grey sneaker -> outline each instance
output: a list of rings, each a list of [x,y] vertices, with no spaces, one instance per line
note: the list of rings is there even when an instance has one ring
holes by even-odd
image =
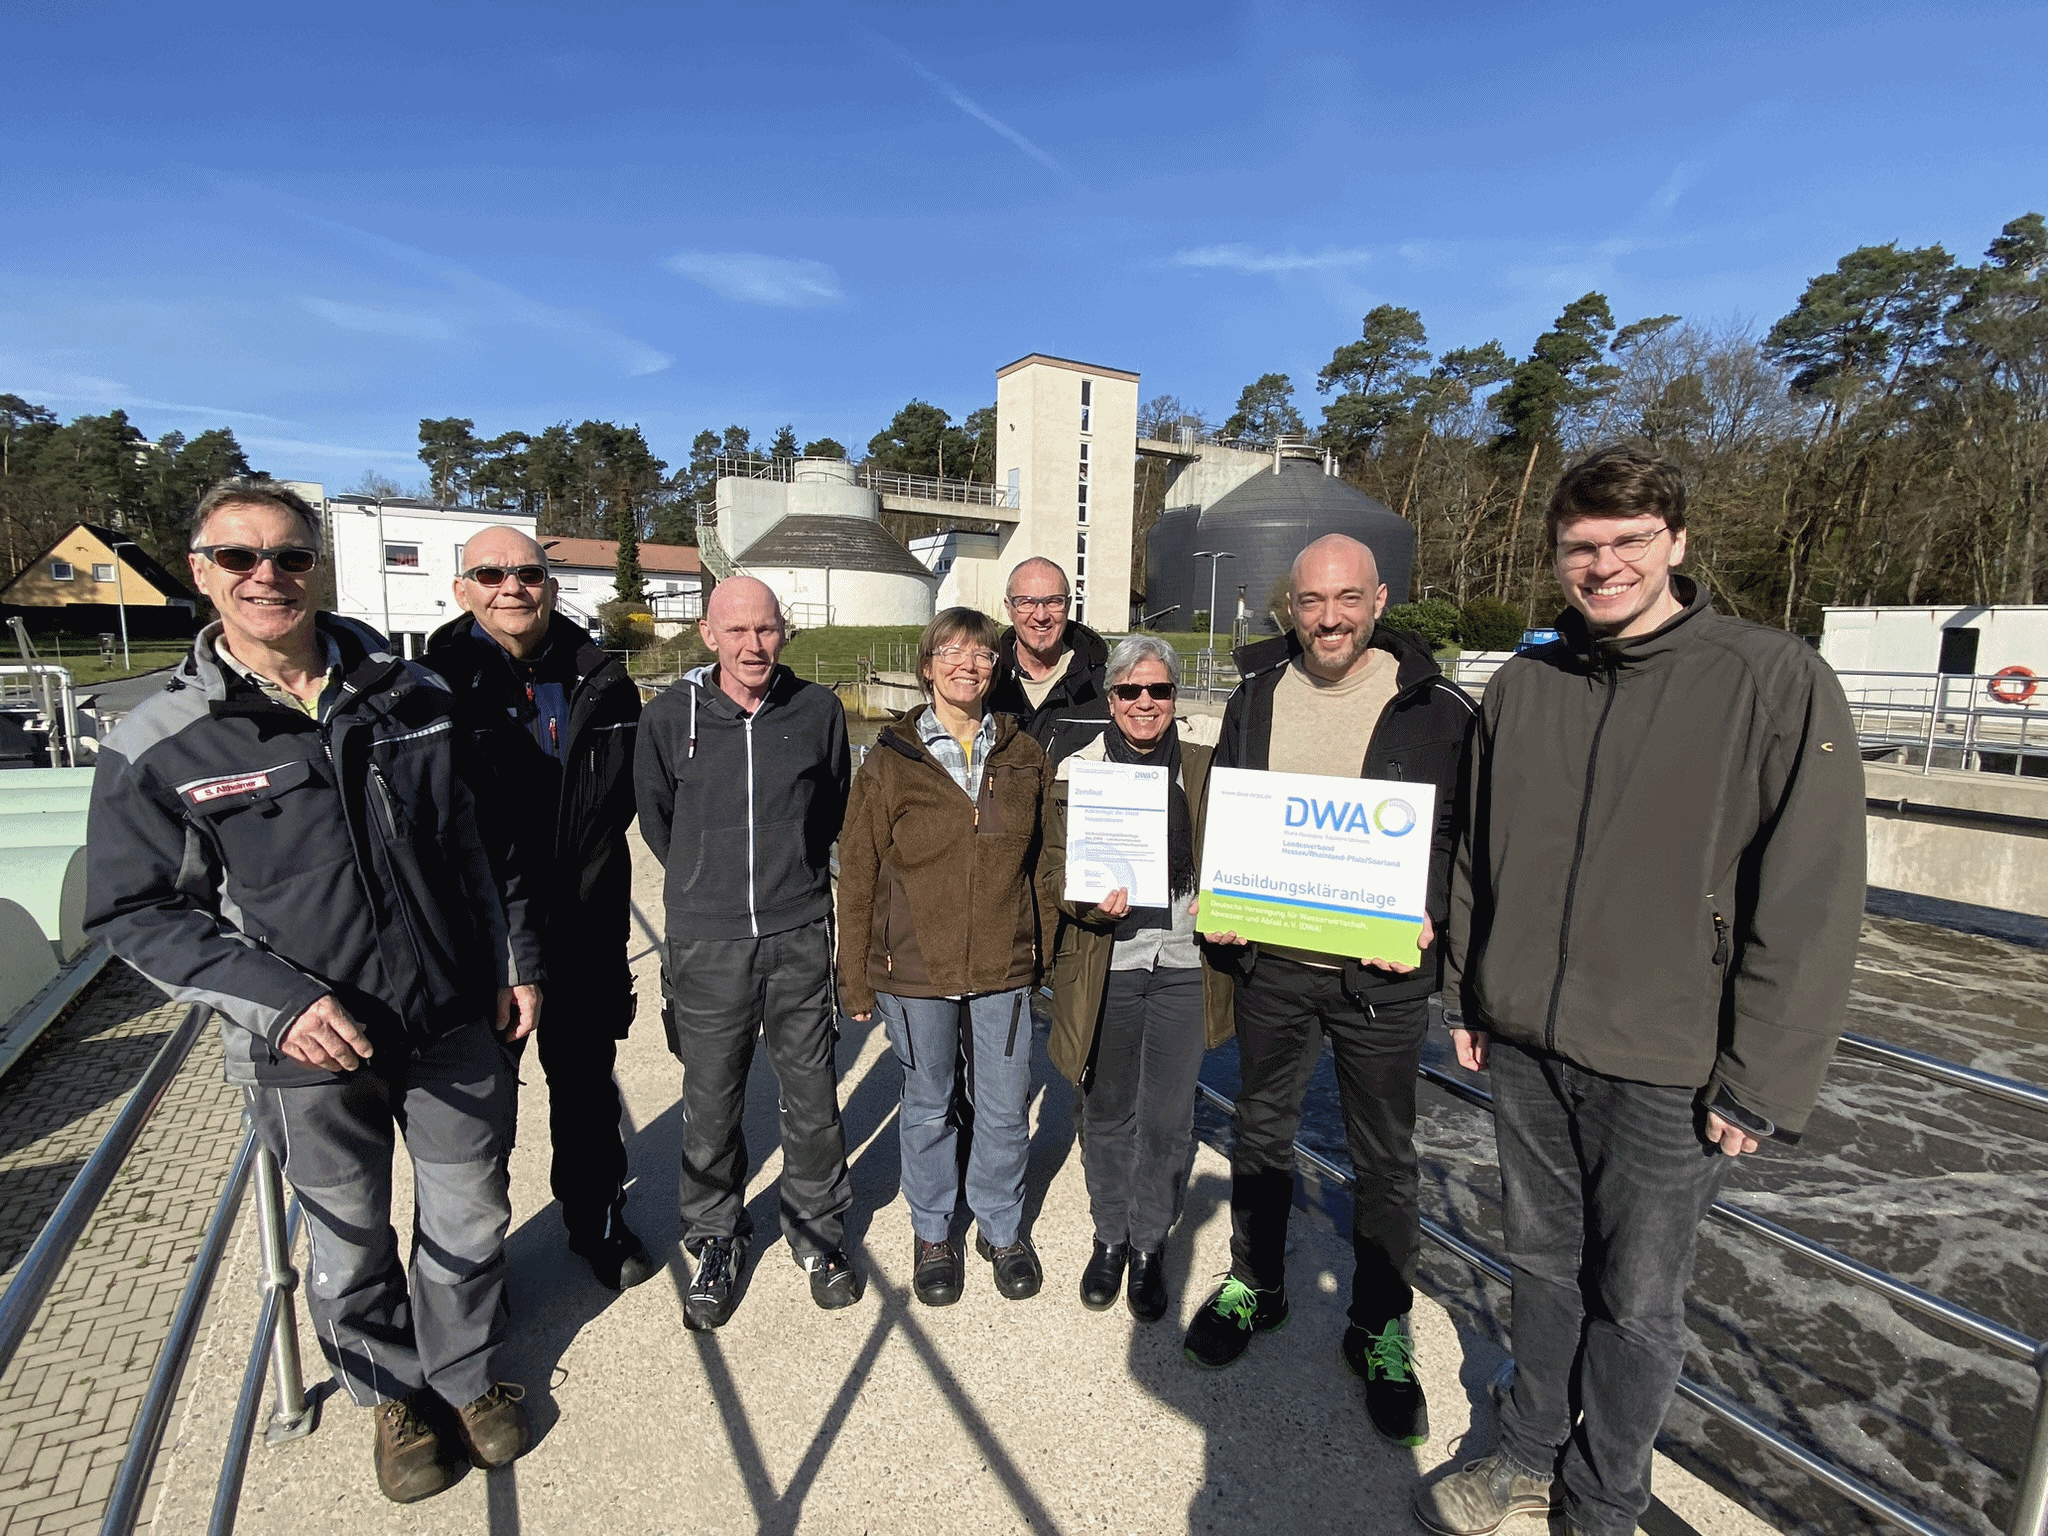
[[[1419,1523],[1439,1536],[1491,1536],[1516,1515],[1546,1519],[1561,1508],[1553,1497],[1551,1476],[1528,1473],[1498,1450],[1490,1456],[1464,1464],[1459,1470],[1417,1490],[1413,1508]]]

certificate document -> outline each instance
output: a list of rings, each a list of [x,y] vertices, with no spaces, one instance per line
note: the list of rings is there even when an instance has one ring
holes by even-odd
[[[1070,759],[1068,766],[1069,793],[1065,896],[1070,901],[1098,901],[1116,888],[1127,889],[1131,907],[1165,908],[1170,904],[1167,834],[1167,792],[1169,777],[1167,768]]]
[[[1351,958],[1382,958],[1408,963],[1418,957],[1435,817],[1434,784],[1326,777],[1216,767],[1210,773],[1200,876],[1198,931],[1237,933],[1240,937]]]

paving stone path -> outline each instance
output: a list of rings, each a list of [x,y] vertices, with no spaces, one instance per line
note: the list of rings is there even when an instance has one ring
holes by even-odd
[[[0,1383],[0,1536],[96,1529],[134,1418],[207,1221],[218,1199],[239,1130],[241,1098],[223,1082],[217,1032],[208,1026],[99,1210]],[[7,1281],[183,1010],[119,963],[107,969],[68,1018],[0,1083],[0,1286]]]

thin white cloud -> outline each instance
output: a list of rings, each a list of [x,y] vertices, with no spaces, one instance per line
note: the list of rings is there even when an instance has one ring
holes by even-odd
[[[755,252],[682,251],[666,259],[663,266],[732,301],[770,307],[807,308],[837,303],[844,297],[837,272],[829,265],[815,260],[779,257]]]
[[[951,82],[930,69],[905,50],[871,30],[867,35],[873,43],[894,56],[958,110],[991,130],[1038,164],[1071,181],[1076,178],[1056,158],[1021,132],[995,116]]]
[[[541,302],[451,259],[342,222],[303,214],[311,223],[341,235],[396,262],[433,277],[496,320],[561,335],[596,349],[630,374],[637,376],[660,372],[673,365],[673,357],[577,312]]]
[[[297,439],[262,436],[252,436],[240,440],[246,449],[266,454],[293,455],[303,458],[352,461],[371,460],[419,467],[418,452],[325,443]]]
[[[1225,270],[1254,275],[1275,275],[1299,272],[1340,270],[1366,265],[1373,258],[1369,251],[1357,249],[1305,253],[1294,251],[1262,251],[1244,244],[1219,244],[1177,251],[1172,258],[1172,265],[1194,269]]]
[[[230,422],[236,421],[288,425],[284,419],[265,413],[163,400],[140,394],[117,381],[94,375],[47,371],[11,357],[0,356],[0,378],[8,391],[40,403],[44,401],[99,407],[103,409],[144,410]]]
[[[300,301],[304,308],[338,327],[360,333],[401,338],[436,341],[452,339],[457,329],[446,319],[436,316],[339,302],[314,296],[304,296]]]

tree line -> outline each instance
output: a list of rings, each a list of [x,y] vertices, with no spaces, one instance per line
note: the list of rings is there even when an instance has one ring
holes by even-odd
[[[9,580],[79,520],[119,528],[174,573],[181,572],[192,512],[205,489],[221,477],[256,474],[230,429],[209,429],[189,439],[174,431],[152,442],[119,410],[61,421],[53,410],[10,393],[0,393],[0,559],[5,562],[0,581]]]
[[[1543,505],[1564,464],[1599,443],[1636,443],[1673,459],[1689,479],[1693,528],[1687,565],[1725,609],[1793,630],[1816,632],[1823,605],[2039,602],[2048,563],[2048,230],[2036,212],[2007,223],[1978,264],[1961,264],[1941,246],[1864,245],[1809,282],[1796,305],[1762,332],[1661,314],[1617,325],[1605,295],[1592,291],[1569,303],[1521,359],[1494,342],[1435,353],[1416,310],[1383,303],[1364,317],[1360,338],[1338,346],[1315,380],[1323,421],[1310,433],[1285,374],[1266,373],[1245,388],[1217,435],[1266,448],[1282,433],[1302,434],[1334,453],[1344,477],[1417,525],[1416,589],[1464,608],[1483,597],[1536,619],[1556,606],[1541,531]],[[1142,408],[1141,435],[1169,436],[1182,423],[1209,433],[1208,417],[1162,395]],[[1148,524],[1171,496],[1147,460],[1136,471]]]

